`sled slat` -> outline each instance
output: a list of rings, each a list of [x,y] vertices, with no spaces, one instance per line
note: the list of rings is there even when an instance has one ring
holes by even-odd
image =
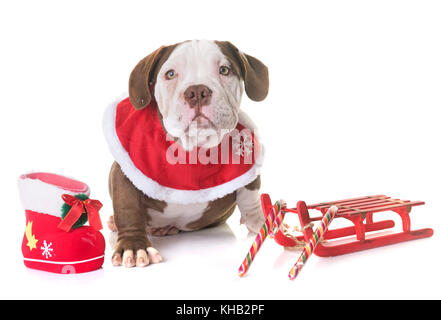
[[[383,195],[376,195],[372,196],[368,196],[362,197],[336,201],[326,202],[310,205],[309,204],[308,209],[328,208],[333,205],[347,205],[361,203],[368,202],[374,200],[385,199],[390,198],[390,197]]]

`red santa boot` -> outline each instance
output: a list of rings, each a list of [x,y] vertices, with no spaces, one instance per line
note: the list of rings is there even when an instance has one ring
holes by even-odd
[[[89,187],[84,183],[60,175],[39,172],[22,175],[18,180],[20,198],[26,214],[26,227],[22,245],[22,251],[24,259],[24,263],[27,267],[56,273],[79,273],[91,271],[101,267],[104,261],[105,239],[99,231],[102,227],[98,212],[102,205],[99,201],[88,198],[90,193]],[[89,219],[89,226],[82,226]]]

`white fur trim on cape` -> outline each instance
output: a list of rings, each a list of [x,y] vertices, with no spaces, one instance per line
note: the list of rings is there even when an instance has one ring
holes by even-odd
[[[247,172],[232,180],[218,186],[199,190],[184,190],[176,189],[164,186],[144,175],[133,163],[128,153],[121,144],[115,130],[116,108],[118,104],[121,100],[119,99],[108,106],[105,112],[103,122],[104,134],[108,144],[110,151],[126,176],[133,184],[137,188],[149,197],[166,202],[184,204],[197,203],[211,201],[222,197],[246,185],[255,180],[260,173],[260,169],[263,163],[264,151],[263,145],[260,143],[260,149],[254,165]],[[251,130],[255,130],[255,126],[250,119],[241,111],[239,114],[239,122]],[[256,138],[258,134],[254,131]]]
[[[40,213],[52,215],[57,217],[61,217],[61,210],[64,203],[61,195],[65,194],[75,195],[81,193],[90,196],[90,189],[86,184],[84,190],[74,192],[69,190],[66,190],[52,184],[47,183],[37,178],[29,178],[28,174],[24,174],[18,178],[18,184],[19,194],[22,205],[25,210],[29,210]]]

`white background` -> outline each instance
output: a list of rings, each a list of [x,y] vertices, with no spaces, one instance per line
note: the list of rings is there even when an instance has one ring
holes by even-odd
[[[0,96],[1,100],[0,133],[2,155],[0,173],[1,215],[0,298],[47,298],[224,299],[379,298],[440,298],[441,166],[440,140],[441,78],[441,4],[435,1],[187,1],[9,1],[0,3]],[[385,194],[404,199],[426,201],[426,206],[413,208],[412,228],[433,227],[434,237],[332,258],[311,257],[296,282],[288,281],[287,274],[299,253],[285,251],[272,240],[265,242],[246,278],[238,278],[237,271],[253,239],[239,224],[238,210],[224,227],[152,240],[165,259],[163,263],[142,269],[130,269],[111,267],[109,245],[103,269],[86,274],[58,275],[27,269],[23,266],[20,248],[25,226],[25,216],[18,198],[16,179],[22,173],[41,170],[72,176],[90,185],[93,197],[103,201],[102,217],[105,222],[112,211],[107,189],[107,179],[112,160],[102,133],[101,120],[105,106],[127,89],[129,73],[139,60],[163,44],[171,44],[188,39],[229,40],[243,51],[260,59],[269,67],[271,84],[268,98],[259,104],[244,97],[243,108],[258,125],[267,153],[262,178],[262,191],[270,193],[273,199],[284,199],[293,207],[299,199],[311,203],[375,194]]]

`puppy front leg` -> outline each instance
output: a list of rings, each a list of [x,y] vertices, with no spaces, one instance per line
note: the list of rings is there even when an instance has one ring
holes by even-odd
[[[249,231],[253,232],[258,233],[264,222],[265,221],[263,212],[261,206],[259,188],[260,190],[260,175],[254,181],[244,187],[237,190],[236,193],[236,201],[238,206],[241,213],[241,223],[244,223],[247,227]]]
[[[114,222],[117,232],[117,240],[112,257],[112,265],[123,265],[127,267],[143,267],[147,265],[151,262],[156,263],[162,260],[157,250],[153,248],[151,243],[147,236],[146,228],[147,222],[147,211],[148,209],[142,201],[143,197],[142,193],[131,184],[120,169],[119,165],[115,163],[111,169],[109,185],[111,197],[113,201],[114,215]]]
[[[114,218],[117,231],[117,240],[112,257],[112,265],[123,265],[127,267],[139,266],[142,267],[147,265],[149,261],[146,252],[146,248],[151,246],[145,230],[145,221],[137,208],[131,207],[123,207],[114,204]]]

